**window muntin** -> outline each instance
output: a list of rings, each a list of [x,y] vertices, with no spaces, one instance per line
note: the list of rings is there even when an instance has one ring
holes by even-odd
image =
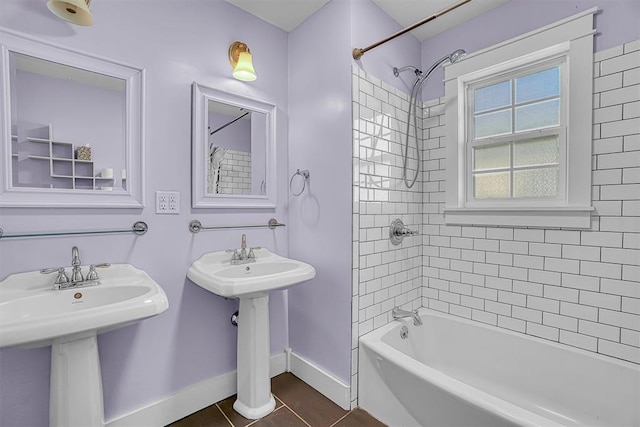
[[[467,140],[466,144],[467,168],[467,205],[501,203],[508,201],[563,200],[564,195],[566,167],[564,163],[565,137],[565,116],[564,111],[567,107],[562,81],[564,65],[563,57],[494,77],[470,83],[467,87]]]

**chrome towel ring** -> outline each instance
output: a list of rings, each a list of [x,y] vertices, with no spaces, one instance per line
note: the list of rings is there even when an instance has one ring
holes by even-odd
[[[298,168],[295,173],[293,175],[290,180],[290,189],[293,195],[297,196],[301,195],[304,191],[306,187],[306,183],[310,176],[309,170],[305,170],[301,171]],[[302,187],[299,192],[295,192],[293,188],[293,182],[296,176],[298,176],[302,177]]]

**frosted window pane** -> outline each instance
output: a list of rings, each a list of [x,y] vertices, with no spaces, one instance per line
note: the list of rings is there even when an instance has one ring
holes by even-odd
[[[486,137],[511,133],[511,110],[504,110],[496,112],[475,116],[474,120],[475,138]]]
[[[509,172],[504,172],[502,173],[491,173],[474,175],[474,197],[477,199],[500,198],[510,198],[510,176]]]
[[[516,132],[548,127],[560,124],[559,123],[560,113],[560,99],[554,99],[552,100],[546,101],[516,108],[515,115],[515,119],[516,123],[515,128]]]
[[[495,168],[508,168],[510,165],[510,144],[505,144],[503,145],[474,148],[473,152],[474,170],[483,170]]]
[[[514,172],[514,197],[522,198],[539,197],[554,197],[558,195],[558,186],[559,176],[558,167],[552,168],[545,168]]]
[[[547,137],[539,138],[521,142],[514,143],[514,166],[526,166],[539,165],[553,163],[558,163],[559,159],[558,137],[554,135]]]
[[[560,68],[556,67],[551,69],[545,70],[515,79],[515,96],[516,104],[533,101],[540,99],[557,96],[560,94]]]
[[[507,81],[475,90],[474,95],[474,110],[476,113],[493,109],[510,106],[511,104],[511,81]]]

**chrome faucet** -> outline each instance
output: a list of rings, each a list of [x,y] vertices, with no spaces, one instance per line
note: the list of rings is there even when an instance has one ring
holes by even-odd
[[[72,249],[72,263],[71,261],[72,269],[71,277],[70,279],[72,283],[76,283],[84,281],[84,278],[81,269],[81,262],[79,254],[79,250],[75,245]]]
[[[241,249],[230,249],[225,252],[233,253],[230,261],[231,265],[236,265],[249,263],[256,262],[256,256],[254,250],[260,249],[260,247],[248,247],[246,234],[243,234],[241,241]]]
[[[409,317],[413,317],[413,322],[416,327],[422,325],[422,320],[419,314],[418,315],[418,310],[409,311],[403,310],[395,306],[392,311],[392,315],[393,319],[397,319]]]
[[[50,268],[46,268],[39,271],[43,274],[48,274],[56,272],[57,276],[54,282],[53,288],[57,290],[70,288],[73,287],[79,287],[100,284],[96,268],[105,268],[110,267],[109,263],[94,264],[90,265],[86,278],[83,275],[81,269],[81,262],[78,249],[75,245],[72,249],[72,258],[71,267],[72,265],[71,277],[67,276],[64,267]]]
[[[246,260],[247,258],[247,250],[246,252],[247,247],[247,243],[246,234],[242,234],[241,243],[241,250],[239,255],[239,259],[242,260]]]

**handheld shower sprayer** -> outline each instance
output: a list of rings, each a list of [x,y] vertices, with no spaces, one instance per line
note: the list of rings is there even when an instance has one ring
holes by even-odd
[[[449,57],[449,59],[451,63],[456,63],[463,59],[467,54],[466,50],[460,49],[456,49]]]
[[[403,179],[408,188],[412,188],[416,181],[419,175],[421,159],[420,150],[418,143],[417,109],[418,97],[422,86],[434,70],[448,60],[452,63],[459,62],[467,53],[462,49],[457,49],[450,54],[443,57],[431,66],[429,70],[425,73],[413,66],[406,66],[401,68],[393,67],[393,75],[398,78],[400,73],[406,70],[413,70],[416,76],[416,81],[414,82],[409,100],[409,108],[405,143],[403,155]],[[410,129],[413,126],[416,144],[415,149],[417,164],[413,178],[409,179],[407,175],[409,152]]]

